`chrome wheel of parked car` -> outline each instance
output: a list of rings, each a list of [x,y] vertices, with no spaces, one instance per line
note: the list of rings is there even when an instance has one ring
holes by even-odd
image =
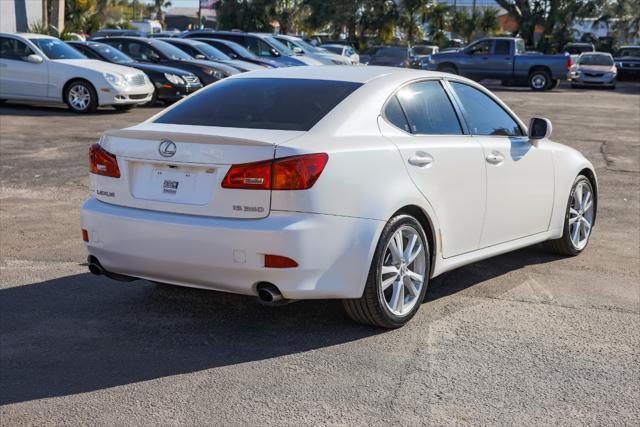
[[[388,222],[380,237],[362,298],[343,300],[343,304],[349,316],[358,322],[387,328],[396,328],[402,326],[412,318],[418,310],[425,294],[430,272],[429,259],[429,247],[422,225],[414,218],[407,215],[398,215]]]
[[[588,181],[579,181],[572,195],[569,211],[569,222],[571,241],[577,250],[582,250],[587,244],[591,231],[594,218],[594,202],[592,190]]]
[[[95,111],[97,108],[97,96],[94,89],[87,83],[83,81],[77,81],[70,83],[67,89],[65,99],[67,104],[71,110],[77,113],[87,113]]]
[[[552,251],[563,255],[574,256],[578,254],[584,250],[588,243],[596,217],[597,203],[597,195],[593,187],[591,181],[586,177],[580,174],[574,183],[569,197],[562,237],[561,238],[545,242],[545,247]]]
[[[379,281],[384,300],[389,311],[398,316],[402,316],[410,312],[418,301],[424,282],[424,275],[426,267],[426,260],[423,242],[417,231],[410,226],[402,226],[392,235],[387,244],[384,255]]]

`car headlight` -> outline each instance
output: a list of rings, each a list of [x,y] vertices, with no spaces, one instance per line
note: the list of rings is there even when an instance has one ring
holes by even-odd
[[[227,74],[221,71],[213,69],[207,69],[206,68],[205,73],[211,76],[216,79],[223,79],[228,76]]]
[[[622,62],[615,62],[615,66],[618,67],[622,67]]]
[[[605,77],[610,78],[615,76],[617,74],[613,72],[609,72],[605,74]]]
[[[104,73],[104,76],[107,81],[108,82],[113,86],[119,88],[124,88],[128,86],[128,83],[124,77],[124,76],[117,74],[108,73]]]
[[[172,83],[178,85],[184,85],[185,83],[185,81],[179,76],[174,74],[168,73],[164,73],[165,78]]]

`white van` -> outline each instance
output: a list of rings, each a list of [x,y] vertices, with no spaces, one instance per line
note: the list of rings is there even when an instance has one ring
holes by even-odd
[[[159,21],[155,20],[144,20],[142,21],[132,21],[131,23],[137,30],[145,32],[149,34],[157,33],[162,31],[162,27]]]

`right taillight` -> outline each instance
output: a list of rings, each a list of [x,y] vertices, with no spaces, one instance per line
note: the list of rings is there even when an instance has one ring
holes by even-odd
[[[117,161],[116,156],[103,149],[99,144],[93,144],[90,148],[90,171],[95,174],[109,177],[118,178],[120,177],[120,173]]]
[[[243,189],[276,190],[303,190],[311,188],[320,176],[328,160],[328,155],[324,153],[312,154],[288,157],[271,160],[245,164],[232,165],[221,183],[223,188]]]
[[[571,69],[571,68],[573,64],[572,58],[569,56],[567,60],[567,62],[566,66],[568,70]]]

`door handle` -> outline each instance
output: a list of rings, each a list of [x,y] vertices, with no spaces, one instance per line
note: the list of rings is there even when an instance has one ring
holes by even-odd
[[[500,152],[494,151],[492,152],[486,156],[486,160],[488,163],[496,165],[500,164],[504,161],[504,157]]]
[[[431,164],[434,160],[432,156],[427,153],[422,152],[418,152],[413,156],[408,159],[408,163],[414,166],[423,167]]]

